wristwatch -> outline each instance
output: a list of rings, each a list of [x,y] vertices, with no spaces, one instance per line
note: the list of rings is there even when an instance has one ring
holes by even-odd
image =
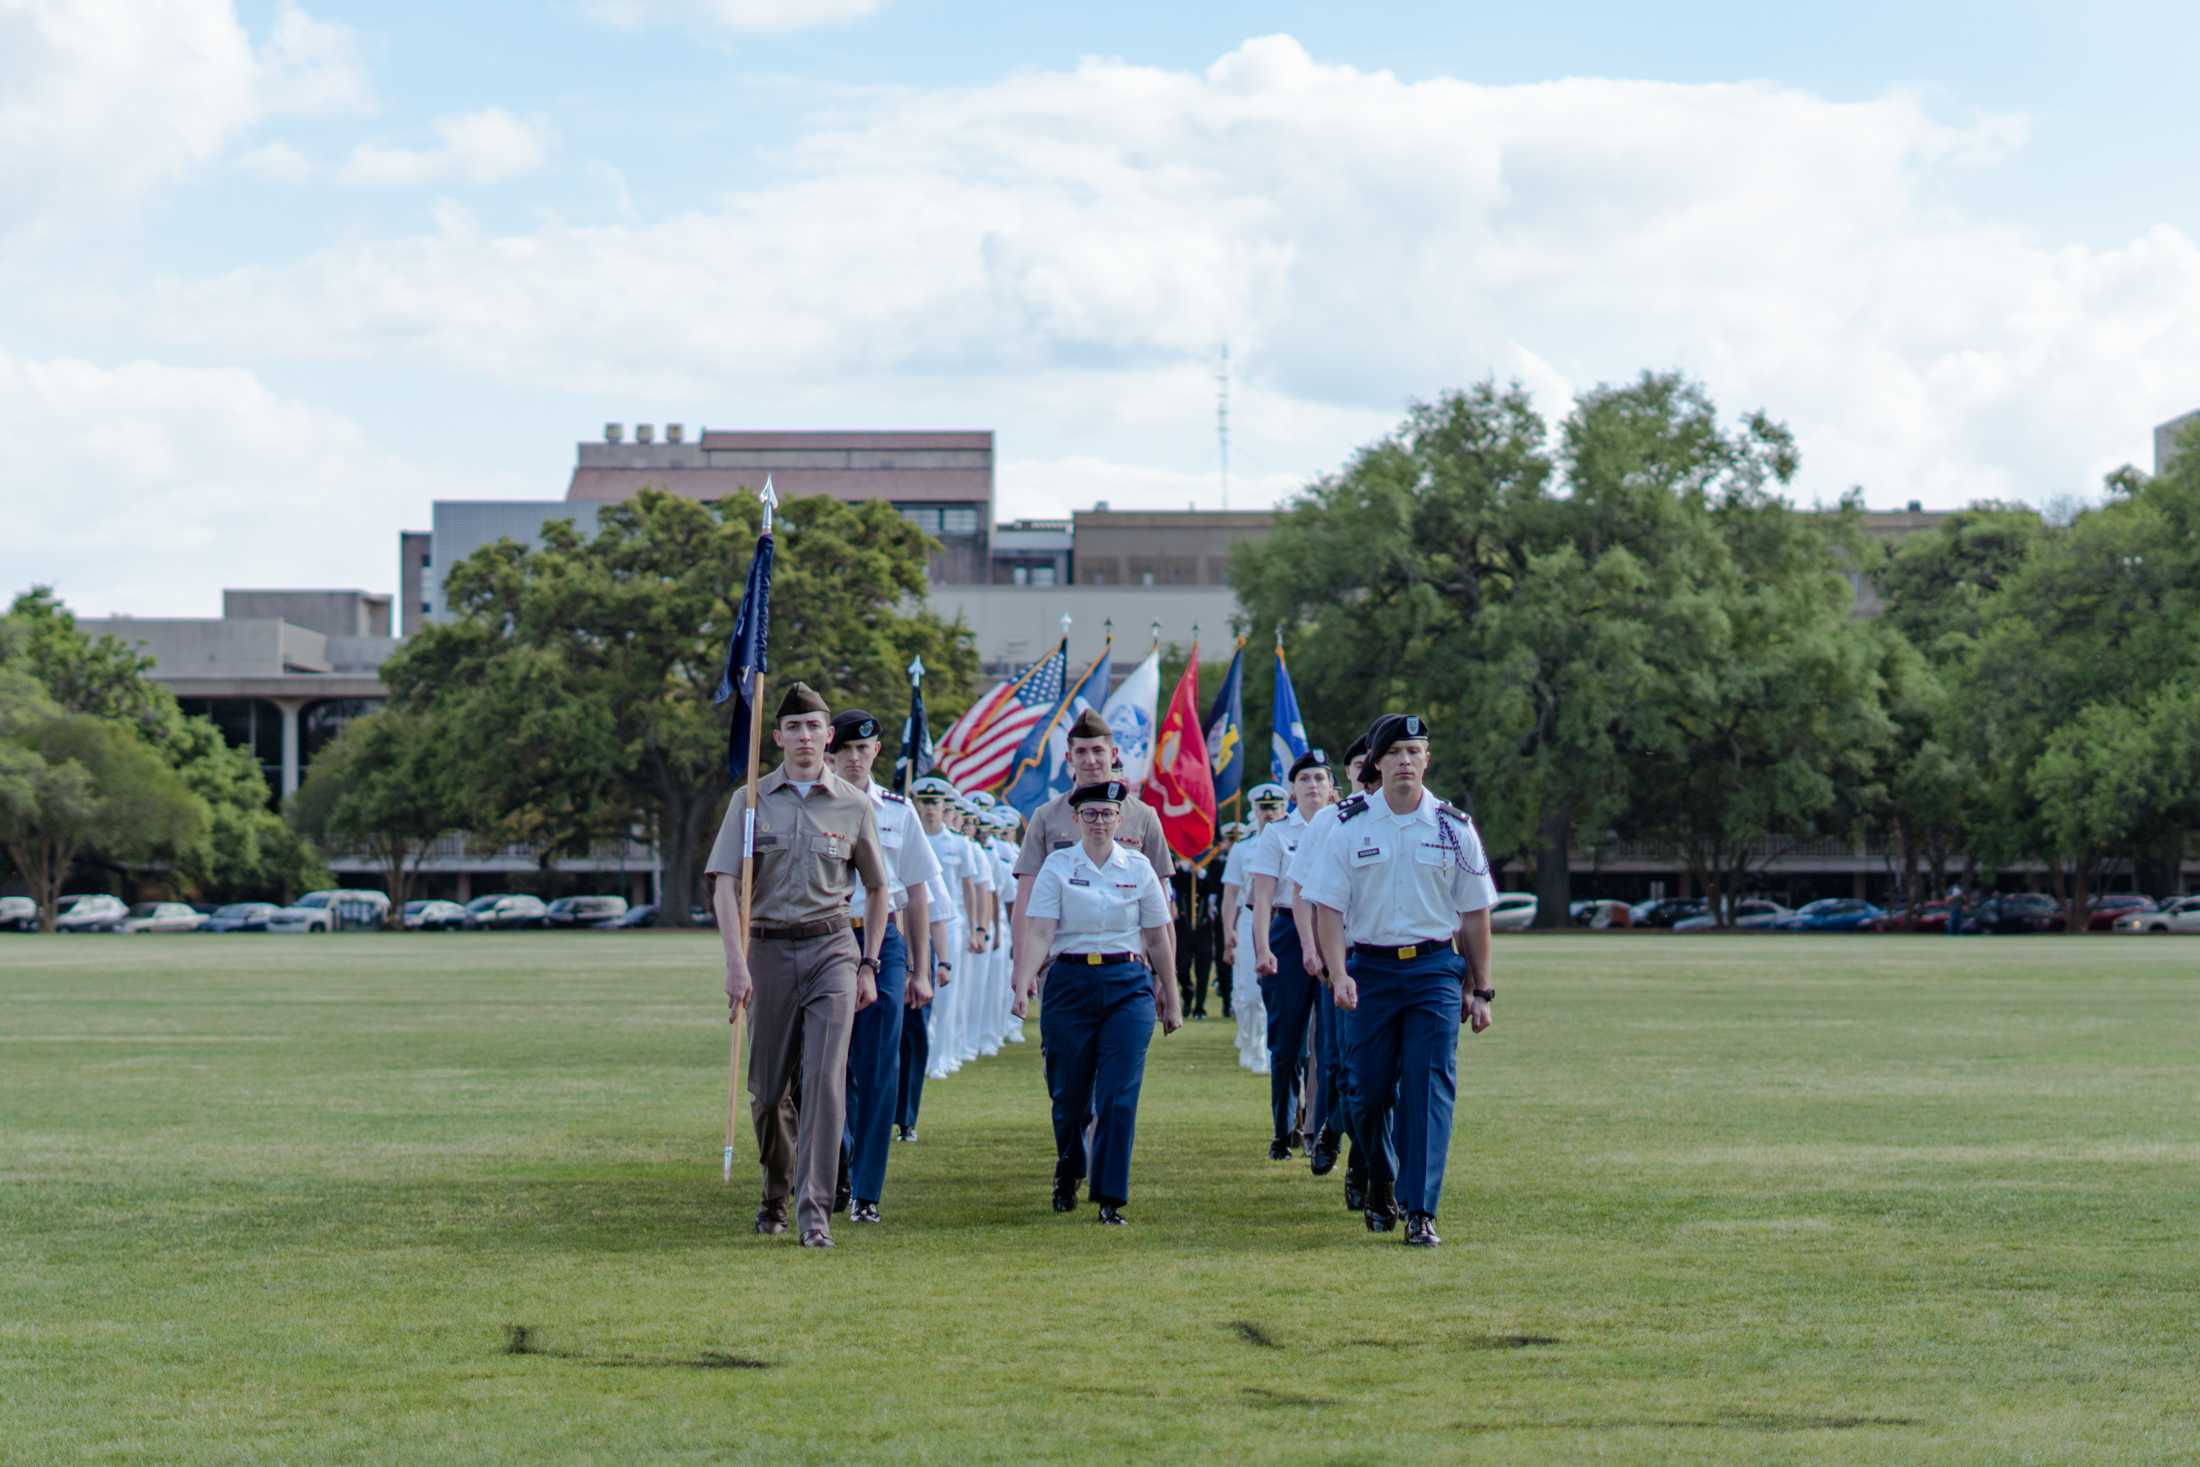
[[[1480,1000],[1486,1003],[1494,1001],[1496,994],[1494,988],[1485,988],[1469,990],[1471,998]]]
[[[866,966],[876,973],[880,968],[879,960],[868,956],[860,957],[857,965],[860,970]]]

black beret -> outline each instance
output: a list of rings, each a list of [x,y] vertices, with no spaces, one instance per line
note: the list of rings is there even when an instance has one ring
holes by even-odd
[[[1402,740],[1426,740],[1430,737],[1427,723],[1416,714],[1385,714],[1371,726],[1368,736],[1368,766],[1372,767],[1393,745]]]
[[[1311,769],[1330,769],[1330,762],[1324,749],[1317,747],[1308,750],[1297,758],[1290,767],[1288,778],[1294,781],[1301,772]]]
[[[1120,780],[1109,780],[1104,782],[1077,787],[1068,797],[1069,806],[1075,809],[1087,804],[1102,802],[1124,804],[1129,796],[1129,786]]]
[[[1067,736],[1071,739],[1114,738],[1111,727],[1100,713],[1089,706],[1082,710],[1074,721]]]
[[[775,721],[806,714],[829,714],[829,707],[821,697],[805,683],[798,681],[790,685],[781,702],[775,715]]]
[[[857,709],[844,711],[834,716],[827,745],[828,752],[837,750],[847,742],[879,738],[879,722],[865,710]]]
[[[1344,762],[1348,765],[1355,759],[1364,756],[1368,749],[1368,737],[1363,734],[1354,739],[1345,751]]]

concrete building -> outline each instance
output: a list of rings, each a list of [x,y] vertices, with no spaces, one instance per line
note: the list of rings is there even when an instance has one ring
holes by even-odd
[[[2153,431],[2154,473],[2158,475],[2165,472],[2176,453],[2179,438],[2188,430],[2200,424],[2200,408],[2159,424]]]

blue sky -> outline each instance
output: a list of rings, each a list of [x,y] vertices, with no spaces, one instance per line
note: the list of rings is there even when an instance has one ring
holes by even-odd
[[[1805,500],[1861,483],[1874,503],[2083,497],[2116,462],[2148,463],[2150,425],[2200,403],[2200,200],[2191,189],[2200,31],[2162,4],[1835,7],[1120,4],[1104,10],[923,0],[604,0],[535,6],[0,0],[0,174],[19,206],[0,229],[0,481],[20,531],[0,546],[6,588],[52,579],[87,613],[211,614],[223,584],[393,584],[396,536],[438,497],[559,497],[575,443],[611,418],[723,426],[949,426],[997,430],[1003,514],[1215,499],[1212,361],[1226,338],[1236,363],[1233,504],[1273,502],[1387,428],[1412,398],[1487,375],[1522,379],[1554,419],[1586,387],[1664,366],[1696,373],[1729,411],[1763,407],[1799,431]]]

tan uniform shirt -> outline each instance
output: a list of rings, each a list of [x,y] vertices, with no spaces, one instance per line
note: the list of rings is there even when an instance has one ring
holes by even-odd
[[[1066,794],[1049,801],[1032,816],[1014,868],[1015,876],[1035,875],[1052,852],[1081,844],[1080,827]],[[1166,894],[1173,864],[1156,811],[1134,796],[1126,799],[1115,837],[1116,844],[1133,855],[1144,855]]]
[[[890,890],[870,794],[824,770],[805,799],[780,767],[758,781],[753,920],[781,924],[808,923],[847,912],[853,870],[873,890]],[[705,873],[739,875],[747,788],[736,790],[711,851]]]

